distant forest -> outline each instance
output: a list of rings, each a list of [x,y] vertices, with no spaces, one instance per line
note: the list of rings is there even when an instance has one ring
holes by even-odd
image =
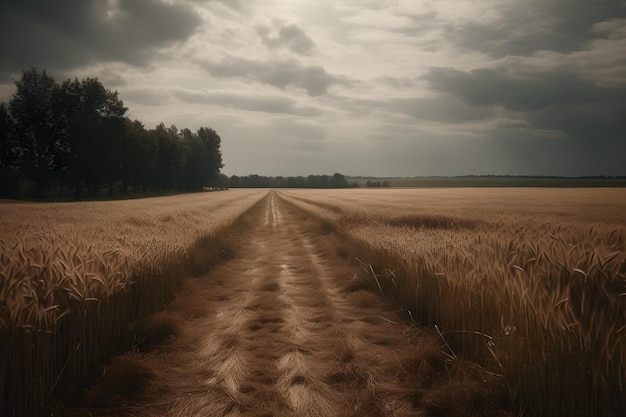
[[[326,188],[338,188],[357,187],[356,182],[348,182],[345,176],[336,172],[333,176],[325,175],[310,175],[306,177],[300,176],[295,177],[291,176],[287,177],[279,176],[272,177],[255,175],[239,176],[233,175],[227,179],[227,183],[228,187],[237,188]]]
[[[221,138],[213,129],[204,126],[194,133],[188,129],[179,129],[174,125],[167,127],[162,123],[152,129],[146,129],[141,122],[126,117],[127,109],[117,93],[105,88],[97,78],[71,79],[58,83],[44,71],[33,68],[23,72],[21,79],[15,82],[17,90],[8,103],[0,103],[0,197],[62,197],[72,196],[76,199],[99,196],[105,189],[108,196],[117,193],[150,193],[191,191],[220,186],[224,178],[219,172],[222,167]]]

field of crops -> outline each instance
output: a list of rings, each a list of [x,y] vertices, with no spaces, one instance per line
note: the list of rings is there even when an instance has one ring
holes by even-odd
[[[246,211],[265,196],[265,190],[232,190],[224,192],[109,202],[54,203],[22,203],[0,202],[0,375],[1,415],[37,415],[48,401],[73,395],[93,371],[94,364],[103,359],[111,349],[128,347],[135,332],[134,325],[144,316],[157,310],[172,298],[183,278],[206,269],[216,258],[209,253],[218,249],[220,236]]]
[[[479,362],[506,386],[520,415],[542,416],[626,415],[626,189],[526,189],[522,188],[287,190],[276,195],[323,221],[323,230],[341,235],[345,253],[357,257],[372,274],[372,288],[392,298],[408,311],[407,318],[438,330],[451,363],[459,355]],[[124,201],[41,204],[0,202],[0,416],[41,415],[47,404],[72,398],[94,374],[95,365],[136,343],[138,322],[170,301],[185,277],[205,271],[219,256],[221,240],[243,214],[263,198],[267,190],[244,190]]]
[[[328,230],[338,232],[347,238],[349,248],[357,253],[363,262],[374,266],[372,272],[380,291],[399,300],[415,321],[438,329],[446,343],[450,359],[462,354],[478,360],[508,386],[513,400],[523,415],[581,416],[594,415],[626,415],[626,190],[618,189],[392,189],[316,190],[290,190],[279,194],[286,200],[326,221]]]

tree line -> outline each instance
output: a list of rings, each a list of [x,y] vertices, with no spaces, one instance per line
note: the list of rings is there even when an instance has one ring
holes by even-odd
[[[349,183],[345,176],[336,172],[333,176],[325,175],[293,176],[286,177],[280,176],[271,177],[267,176],[262,176],[255,174],[244,176],[234,176],[228,177],[227,182],[228,187],[237,188],[337,188],[358,187],[356,183]]]
[[[0,196],[19,196],[26,186],[33,197],[40,197],[54,193],[62,197],[70,190],[76,199],[98,195],[103,188],[112,196],[116,190],[123,193],[138,192],[191,191],[210,186],[218,186],[223,177],[219,174],[222,167],[221,138],[213,129],[204,126],[195,132],[188,129],[179,129],[174,125],[168,127],[161,123],[153,129],[146,129],[141,122],[127,118],[127,109],[117,92],[105,88],[97,78],[69,79],[58,83],[44,71],[32,68],[23,72],[21,79],[15,82],[16,91],[8,103],[0,103]]]

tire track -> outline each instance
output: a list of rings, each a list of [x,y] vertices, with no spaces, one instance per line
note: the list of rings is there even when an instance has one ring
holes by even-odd
[[[355,283],[355,268],[325,252],[310,227],[297,211],[270,192],[263,214],[238,250],[240,256],[222,264],[201,279],[193,280],[185,291],[169,306],[169,312],[186,318],[181,337],[157,349],[141,355],[139,359],[155,371],[156,378],[143,402],[125,407],[126,416],[285,416],[314,417],[337,416],[408,416],[425,415],[419,404],[424,389],[417,379],[416,366],[428,368],[427,357],[417,346],[434,345],[433,338],[422,336],[416,328],[392,323],[391,314],[383,309],[376,294],[361,290]],[[427,351],[436,356],[439,352],[436,346]]]

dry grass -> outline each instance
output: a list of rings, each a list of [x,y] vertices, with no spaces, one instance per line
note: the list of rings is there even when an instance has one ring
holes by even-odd
[[[160,312],[146,319],[142,331],[142,339],[139,344],[139,348],[142,350],[150,350],[155,347],[170,339],[179,337],[182,331],[184,320],[182,316],[176,313]]]
[[[622,189],[391,189],[387,190],[304,190],[281,192],[283,198],[329,223],[347,238],[352,251],[374,266],[377,283],[371,286],[396,297],[416,321],[440,329],[450,354],[478,360],[491,372],[505,377],[511,399],[521,414],[567,416],[606,415],[626,415],[626,229],[626,191]],[[432,405],[432,413],[443,413],[448,400],[434,396],[421,400]],[[467,389],[467,402],[482,388],[466,386],[460,381],[458,390]]]
[[[238,190],[221,193],[199,194],[124,201],[41,204],[0,202],[0,392],[2,396],[0,414],[9,416],[38,415],[48,404],[73,398],[80,387],[92,374],[95,365],[107,357],[109,352],[137,344],[138,324],[143,318],[163,307],[173,296],[186,276],[203,272],[221,258],[230,256],[228,247],[223,245],[223,235],[248,210],[267,193],[262,190]],[[160,330],[154,329],[154,335],[167,329],[163,322]]]
[[[141,403],[148,388],[151,382],[154,378],[154,371],[144,363],[134,358],[134,354],[126,356],[114,358],[112,362],[103,369],[103,375],[98,381],[97,385],[86,391],[85,395],[84,404],[85,408],[92,409],[106,408],[111,409],[122,409],[130,402],[135,403]]]

